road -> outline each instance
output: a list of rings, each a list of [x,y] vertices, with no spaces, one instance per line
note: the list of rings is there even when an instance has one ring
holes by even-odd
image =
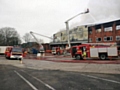
[[[120,74],[115,74],[91,73],[92,72],[87,73],[83,72],[67,71],[58,70],[42,69],[43,70],[37,69],[28,68],[24,65],[22,65],[16,60],[7,60],[3,58],[0,58],[0,90],[120,90]],[[40,61],[35,61],[34,60],[34,64],[36,62],[36,64]],[[27,64],[27,63],[28,62],[24,63]],[[29,62],[31,62],[30,60]]]

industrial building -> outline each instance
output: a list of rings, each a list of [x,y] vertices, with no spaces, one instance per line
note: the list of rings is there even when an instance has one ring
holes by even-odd
[[[75,45],[83,43],[87,43],[88,41],[88,28],[84,26],[77,26],[79,27],[75,27],[69,30],[70,38],[71,45]],[[54,39],[53,42],[50,43],[51,46],[58,46],[59,44],[59,46],[68,44],[68,36],[66,30],[62,30],[64,31],[60,31],[56,33],[53,35]]]
[[[115,20],[109,21],[103,23],[99,23],[94,25],[89,26],[88,29],[88,42],[91,43],[110,43],[114,42],[115,44],[115,42],[119,43],[120,41],[120,19]]]

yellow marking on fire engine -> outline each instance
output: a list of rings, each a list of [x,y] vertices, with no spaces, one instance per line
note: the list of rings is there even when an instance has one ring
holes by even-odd
[[[81,52],[81,50],[78,50],[78,52]]]
[[[86,51],[89,52],[89,50]]]

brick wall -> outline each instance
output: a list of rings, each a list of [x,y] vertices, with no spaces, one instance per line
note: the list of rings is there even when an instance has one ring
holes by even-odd
[[[92,26],[88,28],[88,32],[89,32],[89,34],[88,34],[88,42],[90,42],[90,43],[111,43],[111,42],[119,42],[119,41],[116,41],[116,36],[120,36],[120,29],[119,30],[116,30],[116,25],[120,25],[120,23],[116,23],[115,21],[114,22],[109,22],[113,24],[110,24],[108,27],[112,27],[112,31],[105,31],[105,28],[108,28],[105,26],[107,23],[104,24],[99,24],[99,26],[100,27],[99,30],[101,30],[101,32],[97,32],[98,29],[95,28],[98,26],[97,24],[96,26]],[[101,38],[101,39],[98,39],[102,41],[99,41],[98,42],[96,41],[96,38]],[[112,40],[110,42],[109,40],[108,37],[112,37]],[[93,32],[90,34],[90,30]],[[107,41],[105,41],[106,39],[105,38],[107,38]],[[89,41],[92,39],[92,42]],[[109,24],[109,23],[108,23]],[[111,28],[110,28],[111,29]],[[108,29],[109,30],[109,29]]]

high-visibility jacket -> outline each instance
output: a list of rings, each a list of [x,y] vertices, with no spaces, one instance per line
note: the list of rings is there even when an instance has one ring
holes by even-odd
[[[86,56],[86,51],[84,51],[83,54],[83,56]]]

